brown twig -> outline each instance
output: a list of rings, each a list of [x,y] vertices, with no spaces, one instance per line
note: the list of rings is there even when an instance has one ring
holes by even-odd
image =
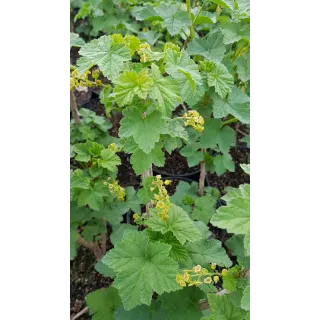
[[[204,160],[200,162],[200,170],[199,187],[198,192],[200,196],[203,196],[206,172],[205,160]],[[206,149],[201,149],[201,150],[203,153],[206,152]]]
[[[81,236],[79,235],[77,242],[81,245],[88,249],[92,250],[96,258],[99,260],[103,257],[104,254],[103,253],[97,242],[91,242],[86,240]]]
[[[85,313],[88,312],[88,307],[86,307],[83,309],[78,313],[69,320],[75,320],[76,319]]]
[[[73,91],[70,91],[70,105],[73,117],[75,121],[75,124],[78,125],[80,124],[80,118],[78,110],[77,105],[76,99]]]
[[[181,104],[185,112],[186,111],[187,113],[187,109],[184,103]]]
[[[107,236],[108,235],[104,234],[102,236],[101,242],[100,240],[101,246],[101,250],[103,255],[105,255],[107,251]]]

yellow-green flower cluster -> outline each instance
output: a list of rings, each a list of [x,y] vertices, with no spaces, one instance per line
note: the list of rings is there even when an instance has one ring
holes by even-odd
[[[98,80],[99,76],[99,70],[96,69],[91,72],[89,71],[84,72],[81,76],[78,76],[78,70],[76,69],[71,73],[70,82],[70,90],[74,90],[77,87],[95,87],[104,86],[104,84],[100,81],[102,80]],[[94,80],[94,81],[89,80],[88,77],[90,74]]]
[[[166,220],[168,218],[168,214],[167,214],[170,207],[170,199],[166,189],[163,185],[168,185],[172,182],[169,180],[165,180],[164,183],[161,179],[161,175],[157,175],[152,183],[153,187],[150,188],[150,191],[155,192],[154,196],[156,205],[156,208],[160,217],[162,221]]]
[[[198,266],[194,266],[191,270],[183,270],[183,274],[177,274],[176,278],[176,282],[181,286],[189,286],[207,284],[211,284],[213,281],[216,285],[220,280],[219,276],[225,276],[229,273],[227,269],[223,269],[221,273],[216,272],[212,273],[211,271],[211,273],[206,269],[201,267],[201,265],[196,265]],[[215,270],[216,268],[216,264],[211,264],[211,269]]]
[[[149,57],[148,50],[150,53],[151,49],[151,48],[149,44],[147,43],[144,43],[140,44],[138,49],[137,52],[140,57],[140,61],[145,63],[145,62],[149,61]]]
[[[185,126],[192,126],[196,131],[201,132],[204,130],[203,124],[204,126],[204,120],[202,116],[200,116],[198,112],[194,110],[191,110],[189,111],[183,115],[183,118],[187,120],[184,123]]]
[[[106,181],[105,180],[104,185],[108,185],[110,191],[115,194],[116,198],[120,201],[124,201],[126,196],[125,189],[120,186],[117,181],[110,183]]]
[[[143,224],[143,219],[139,214],[135,213],[133,215],[134,223],[138,224],[139,225]]]
[[[118,147],[115,143],[110,143],[112,144],[108,145],[108,149],[110,149],[114,151],[116,153],[120,151]]]

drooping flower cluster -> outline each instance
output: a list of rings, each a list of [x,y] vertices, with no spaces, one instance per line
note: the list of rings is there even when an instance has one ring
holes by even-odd
[[[183,115],[183,118],[187,120],[184,123],[185,126],[192,126],[196,131],[201,132],[204,130],[203,124],[204,126],[204,120],[202,116],[200,116],[198,112],[194,110],[189,110],[188,112]]]
[[[157,212],[163,222],[165,220],[168,218],[168,214],[167,214],[170,207],[170,199],[166,189],[163,185],[168,185],[172,182],[169,180],[165,180],[164,183],[161,179],[161,175],[157,175],[152,183],[153,187],[150,188],[150,191],[154,192],[154,195]]]
[[[71,73],[70,82],[70,90],[74,90],[77,87],[97,87],[104,86],[104,84],[98,79],[100,73],[98,69],[93,70],[92,72],[88,71],[84,72],[81,76],[78,76],[78,70],[76,69]],[[89,75],[91,75],[94,80],[95,81],[92,81],[88,79]]]
[[[106,182],[105,180],[104,185],[108,185],[110,191],[115,194],[116,198],[120,201],[124,201],[126,196],[125,189],[120,186],[117,181],[113,181],[112,183]]]
[[[225,276],[229,273],[227,269],[223,269],[221,273],[215,272],[211,273],[206,269],[201,267],[201,265],[197,265],[190,270],[183,270],[184,274],[177,274],[176,277],[176,281],[179,285],[184,287],[189,286],[207,284],[211,284],[213,279],[213,281],[216,285],[220,280],[219,275],[221,276]],[[211,269],[215,270],[216,268],[216,264],[211,264]]]
[[[108,145],[108,149],[110,149],[114,151],[116,153],[120,151],[117,145],[118,144],[112,143]]]
[[[149,61],[149,53],[151,50],[151,48],[149,44],[147,43],[141,43],[139,47],[137,51],[137,52],[140,57],[140,61],[144,63],[148,61]]]

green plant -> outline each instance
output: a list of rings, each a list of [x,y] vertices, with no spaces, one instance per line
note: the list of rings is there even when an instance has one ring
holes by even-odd
[[[234,172],[234,164],[229,152],[236,142],[236,130],[230,125],[236,123],[249,124],[249,13],[246,1],[203,1],[200,7],[191,8],[191,2],[135,5],[130,13],[139,21],[145,21],[157,30],[166,30],[165,36],[149,44],[130,34],[124,36],[119,33],[100,37],[84,44],[74,39],[81,46],[79,59],[71,75],[71,87],[97,85],[102,88],[100,96],[108,116],[115,110],[122,113],[117,144],[103,136],[109,128],[104,121],[102,130],[95,115],[87,111],[79,111],[82,123],[74,125],[73,155],[77,168],[71,175],[71,234],[72,256],[76,254],[77,245],[81,244],[93,250],[98,260],[96,270],[108,277],[115,278],[111,287],[90,293],[86,299],[93,319],[217,319],[248,319],[250,282],[249,271],[249,215],[250,185],[242,185],[238,188],[228,188],[228,193],[221,198],[227,205],[216,209],[219,193],[217,189],[204,187],[204,178],[207,170],[222,175],[226,170]],[[187,159],[189,166],[200,165],[201,170],[199,183],[179,183],[173,196],[168,196],[169,181],[153,175],[152,166],[164,166],[165,151],[171,152],[178,148]],[[137,192],[132,188],[123,189],[116,180],[117,167],[121,162],[116,153],[120,150],[130,155],[130,162],[136,174],[141,176],[141,187]],[[225,242],[210,238],[209,225],[228,231],[233,236]],[[134,225],[122,223],[123,213],[133,210]],[[113,248],[106,253],[106,238],[110,238]],[[88,76],[92,67],[99,68],[92,80]],[[91,125],[88,131],[79,128],[86,123]],[[106,227],[106,221],[113,226],[110,234]],[[242,165],[244,171],[249,174],[249,165]],[[106,138],[106,143],[98,144],[97,140]],[[181,114],[176,107],[185,109]]]

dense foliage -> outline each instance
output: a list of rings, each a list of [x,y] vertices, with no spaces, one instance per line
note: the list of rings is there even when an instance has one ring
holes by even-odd
[[[250,273],[250,184],[243,184],[238,187],[227,187],[221,197],[219,190],[205,185],[205,176],[209,171],[220,176],[228,172],[235,172],[235,164],[229,150],[236,145],[235,123],[240,123],[248,128],[250,121],[250,69],[249,38],[250,6],[248,0],[170,1],[72,0],[71,5],[72,20],[71,47],[80,49],[76,64],[70,66],[71,94],[78,88],[95,88],[105,109],[105,116],[99,116],[89,109],[72,107],[74,118],[71,122],[71,219],[71,259],[75,258],[80,245],[92,250],[97,260],[96,270],[113,281],[110,287],[97,290],[87,295],[86,300],[92,319],[183,319],[240,320],[249,319]],[[161,175],[153,176],[153,167],[164,167],[166,155],[176,152],[187,159],[189,167],[200,166],[200,179],[191,183],[181,180],[170,197],[167,190],[172,182]],[[133,186],[122,187],[117,179],[122,154],[130,155],[130,163],[136,175],[141,177],[141,185],[137,191]],[[112,127],[110,120],[116,114],[122,114],[117,138],[107,131]],[[228,240],[212,237],[212,228],[226,230]],[[240,166],[246,174],[250,175],[250,165],[245,163]],[[241,141],[249,147],[249,136],[245,135]]]

